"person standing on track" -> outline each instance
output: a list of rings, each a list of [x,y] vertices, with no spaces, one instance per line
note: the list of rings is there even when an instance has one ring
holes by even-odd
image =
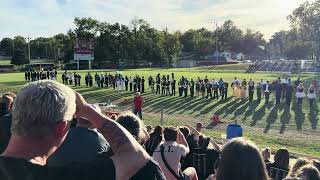
[[[142,121],[142,109],[144,101],[143,97],[141,95],[140,97],[140,92],[137,92],[135,97],[134,98],[133,102],[134,110],[133,112],[134,114],[139,116]]]

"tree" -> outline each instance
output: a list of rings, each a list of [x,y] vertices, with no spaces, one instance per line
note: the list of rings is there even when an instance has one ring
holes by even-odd
[[[234,23],[233,21],[229,20],[225,22],[224,23],[221,27],[218,27],[215,32],[216,43],[218,43],[218,50],[221,51],[231,51],[233,42],[238,41],[241,39],[242,35],[243,32],[239,29],[237,27]]]
[[[26,54],[24,50],[20,49],[15,49],[14,54],[14,55],[11,60],[11,64],[20,66],[21,65],[28,64],[30,63],[28,58],[26,58]]]
[[[89,41],[93,41],[98,33],[99,27],[100,22],[90,17],[86,18],[81,18],[77,17],[74,19],[74,23],[76,27],[76,28],[74,31],[76,38],[83,40]]]
[[[5,56],[12,56],[13,54],[13,40],[9,38],[3,38],[0,43],[0,54],[1,54]]]
[[[24,37],[20,36],[15,36],[13,42],[14,40],[13,44],[14,42],[14,49],[25,49],[26,47],[26,41]]]
[[[316,45],[314,50],[313,50],[315,55],[316,54],[319,60],[320,54],[319,50],[320,46],[320,0],[317,0],[311,3],[307,1],[294,10],[292,14],[287,17],[290,21],[293,28],[298,30],[300,34],[303,39],[303,41],[308,41],[315,42]]]
[[[161,53],[164,60],[166,60],[166,63],[168,67],[172,67],[172,64],[177,56],[180,54],[182,47],[180,40],[181,34],[180,32],[176,32],[172,34],[168,33],[167,29],[161,32],[161,34],[160,42]]]

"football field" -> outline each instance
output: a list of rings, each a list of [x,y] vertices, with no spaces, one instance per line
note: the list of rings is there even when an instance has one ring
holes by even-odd
[[[120,73],[125,76],[133,76],[138,75],[146,79],[146,93],[142,94],[145,100],[144,111],[144,120],[147,125],[180,125],[189,124],[193,125],[197,122],[202,122],[205,126],[205,134],[212,137],[219,138],[225,133],[226,124],[236,121],[244,126],[244,135],[248,138],[253,140],[262,148],[267,146],[276,149],[283,147],[289,148],[291,153],[320,157],[320,145],[319,98],[317,98],[317,104],[314,108],[310,110],[308,100],[304,99],[302,108],[298,108],[293,97],[291,108],[287,108],[283,102],[278,106],[274,105],[275,98],[274,94],[269,95],[271,103],[267,106],[264,105],[264,98],[260,104],[256,100],[256,94],[253,102],[237,100],[231,97],[232,93],[229,86],[229,99],[222,101],[217,101],[199,96],[194,97],[164,96],[152,94],[148,88],[147,81],[149,76],[155,77],[159,72],[161,75],[170,75],[173,73],[177,81],[183,76],[196,80],[199,76],[202,80],[206,75],[210,80],[223,78],[222,79],[230,84],[236,76],[241,82],[244,78],[248,80],[253,79],[256,83],[262,79],[272,81],[283,74],[271,73],[261,73],[249,74],[243,73],[241,68],[238,69],[233,67],[234,70],[225,71],[218,68],[197,68],[175,69],[139,69],[118,71],[114,70],[99,70],[98,73]],[[101,89],[95,85],[91,88],[84,85],[84,78],[87,71],[75,71],[80,73],[82,77],[80,87],[70,86],[75,90],[79,92],[91,103],[104,103],[110,101],[114,104],[119,105],[118,110],[132,110],[131,103],[123,103],[127,100],[131,100],[134,96],[134,93],[127,91],[117,91],[110,87]],[[27,82],[24,79],[24,73],[7,73],[5,74],[0,74],[0,88],[1,92],[8,91],[16,91]],[[312,74],[304,74],[300,76],[306,87],[309,87],[309,82],[315,78],[319,80],[319,76]],[[222,119],[222,123],[215,126],[211,124],[210,119],[213,114],[218,114]],[[61,76],[63,72],[58,72],[58,81],[62,82]],[[296,80],[297,76],[291,76],[292,81]],[[90,71],[92,77],[97,71]],[[161,113],[163,113],[163,121],[160,121],[161,117]]]

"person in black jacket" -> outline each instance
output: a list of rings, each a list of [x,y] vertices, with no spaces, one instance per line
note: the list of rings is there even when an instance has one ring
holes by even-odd
[[[175,96],[176,92],[176,80],[174,79],[172,79],[171,84],[171,95],[174,96]]]
[[[276,97],[276,104],[280,104],[281,100],[282,88],[282,84],[280,78],[280,76],[277,81],[276,81],[274,85],[274,89],[276,92],[275,91]]]
[[[267,82],[264,86],[265,101],[265,104],[268,105],[269,103],[269,99],[271,92],[271,86],[269,81],[267,81]]]
[[[294,88],[291,83],[291,79],[289,79],[288,82],[286,90],[286,95],[285,93],[286,97],[286,104],[289,108],[291,103],[293,92],[294,92]]]
[[[261,99],[263,92],[264,87],[263,86],[259,81],[256,88],[257,99],[259,104],[261,101]]]
[[[251,78],[248,84],[249,84],[248,90],[249,96],[249,101],[252,102],[253,100],[253,98],[255,87],[254,83],[252,79]]]

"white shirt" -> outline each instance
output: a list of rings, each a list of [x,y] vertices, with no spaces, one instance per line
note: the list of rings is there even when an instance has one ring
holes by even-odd
[[[166,167],[162,159],[161,154],[160,148],[163,143],[164,147],[164,156],[167,162],[171,168],[172,169],[175,171],[177,175],[179,175],[179,171],[181,167],[180,161],[181,157],[185,157],[189,152],[190,151],[189,148],[181,144],[179,144],[176,142],[171,141],[169,142],[165,141],[165,142],[160,143],[156,149],[153,154],[153,156],[159,164],[165,176],[168,180],[174,180],[176,179]]]

